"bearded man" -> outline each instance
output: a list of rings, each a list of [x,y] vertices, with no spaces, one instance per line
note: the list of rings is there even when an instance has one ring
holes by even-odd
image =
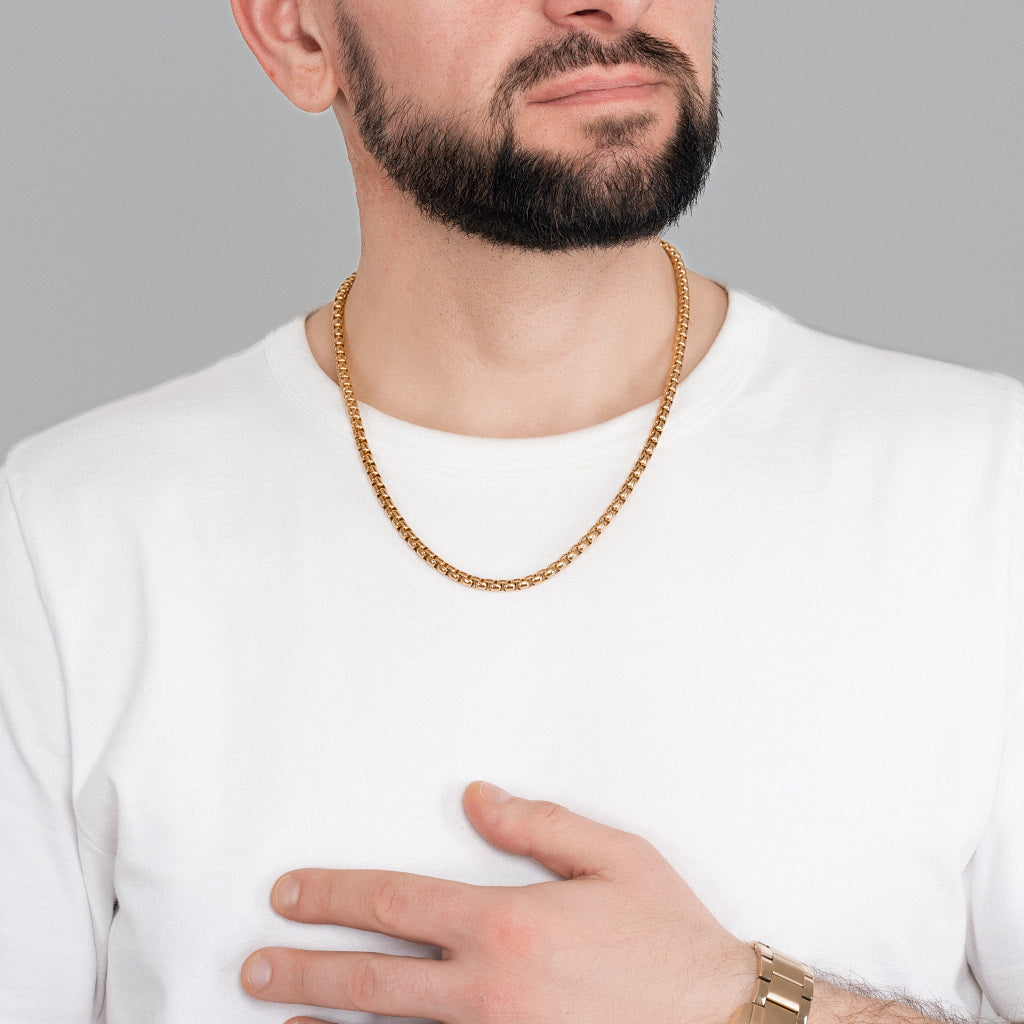
[[[9,880],[0,961],[3,1018],[21,1022],[366,1021],[381,1016],[474,1024],[715,1024],[954,1020],[976,1016],[983,992],[1006,1019],[1024,1020],[1024,735],[1020,478],[1024,401],[1014,381],[829,338],[693,271],[657,236],[699,196],[718,142],[713,0],[465,0],[232,0],[240,31],[272,80],[302,110],[336,112],[353,165],[363,242],[359,266],[330,302],[213,368],[82,417],[19,445],[6,462],[0,518],[3,867]]]

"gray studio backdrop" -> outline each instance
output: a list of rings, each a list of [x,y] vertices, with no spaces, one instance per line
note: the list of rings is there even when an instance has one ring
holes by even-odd
[[[145,3],[105,0],[98,4],[8,4],[4,20],[0,186],[3,208],[3,314],[0,347],[0,453],[22,436],[97,404],[188,371],[258,340],[271,328],[328,300],[357,260],[358,237],[343,144],[332,115],[311,116],[295,111],[265,78],[236,31],[226,0]],[[769,4],[722,1],[720,14],[725,144],[702,208],[669,235],[696,269],[763,297],[806,322],[874,343],[1024,376],[1024,330],[1022,326],[1024,111],[1019,65],[1024,22],[1023,0],[969,3],[946,0],[863,0],[858,4],[795,0]]]

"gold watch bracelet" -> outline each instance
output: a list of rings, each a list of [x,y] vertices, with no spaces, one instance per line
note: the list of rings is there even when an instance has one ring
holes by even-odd
[[[807,1024],[814,988],[814,975],[812,969],[802,962],[779,953],[763,943],[757,942],[754,947],[758,955],[758,971],[752,1000],[735,1012],[728,1024]]]

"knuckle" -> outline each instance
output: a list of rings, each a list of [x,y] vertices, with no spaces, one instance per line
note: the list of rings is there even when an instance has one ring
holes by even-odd
[[[384,986],[384,978],[374,958],[369,955],[359,955],[354,957],[346,975],[344,996],[355,1011],[373,1012],[379,1006]]]
[[[549,801],[537,801],[532,809],[527,831],[523,836],[527,843],[527,848],[521,852],[533,856],[533,845],[539,835],[558,837],[570,826],[573,816],[566,808],[559,804]],[[510,820],[505,829],[508,839],[514,842],[520,838],[519,827]]]
[[[340,886],[333,874],[322,875],[316,875],[304,880],[299,893],[299,906],[304,914],[312,917],[316,920],[334,920],[341,900]]]
[[[294,1002],[313,1002],[316,997],[320,979],[314,959],[305,951],[289,949],[274,950],[272,979],[270,988],[263,994],[268,997],[272,992],[274,1000],[287,999]]]
[[[534,845],[540,836],[560,835],[572,819],[571,813],[561,805],[550,801],[523,801],[512,814],[498,816],[492,825],[494,836],[506,849],[522,855],[533,856]]]
[[[489,909],[484,915],[481,925],[482,936],[495,955],[505,959],[510,957],[521,958],[532,958],[538,951],[543,933],[536,923],[518,907],[514,905],[502,905]]]
[[[652,843],[643,837],[633,833],[623,832],[621,835],[621,841],[625,850],[637,858],[650,859],[659,857],[655,848]]]
[[[291,963],[290,980],[292,990],[298,993],[301,999],[312,999],[317,986],[318,979],[314,970],[312,962],[308,958],[298,957]]]
[[[379,930],[385,933],[391,928],[400,922],[409,903],[409,888],[405,876],[398,874],[385,874],[376,880],[369,888],[367,896],[367,917],[376,924]]]
[[[539,822],[545,826],[556,828],[563,827],[569,818],[570,814],[564,806],[550,801],[539,801],[537,807],[537,814]]]
[[[641,836],[626,832],[618,834],[616,844],[609,848],[613,865],[618,873],[618,877],[633,891],[643,891],[663,878],[665,863],[653,845]]]

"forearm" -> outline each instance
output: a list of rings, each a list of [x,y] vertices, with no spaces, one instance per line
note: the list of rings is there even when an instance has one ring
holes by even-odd
[[[807,1024],[982,1024],[982,1017],[936,1002],[927,1002],[900,991],[886,991],[873,988],[865,984],[815,970],[814,993]],[[747,1017],[748,1003],[737,1008],[728,1024],[736,1024]]]
[[[876,990],[868,986],[819,973],[815,985],[813,1007],[808,1024],[981,1024],[983,1017],[940,1003],[921,1000],[902,992]]]
[[[905,1024],[967,1024],[972,1018],[939,1004],[924,1004],[907,996],[875,992],[862,986],[846,987],[819,978],[816,982],[811,1020],[816,1024]]]

